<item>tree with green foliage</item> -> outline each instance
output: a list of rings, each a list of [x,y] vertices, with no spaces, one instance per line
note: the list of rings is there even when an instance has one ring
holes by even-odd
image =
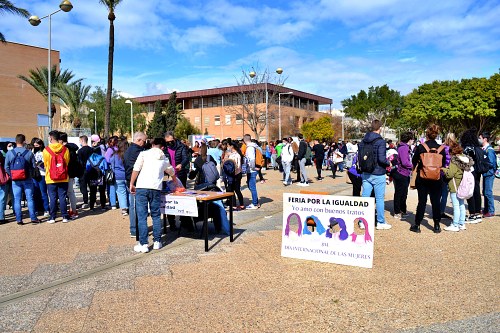
[[[405,103],[401,119],[416,129],[424,129],[429,123],[438,123],[445,132],[453,132],[458,133],[466,129],[476,127],[479,132],[486,130],[498,132],[500,124],[500,74],[498,73],[488,78],[481,78],[463,79],[459,81],[435,81],[429,84],[424,84],[415,89],[405,97]]]
[[[346,116],[359,120],[362,124],[366,123],[369,124],[375,119],[379,120],[385,125],[391,125],[395,120],[399,118],[403,104],[403,98],[400,93],[401,92],[389,88],[387,84],[380,87],[369,87],[368,92],[361,90],[357,95],[353,95],[349,98],[342,101],[341,103],[344,108]]]
[[[302,133],[307,140],[319,139],[320,141],[325,140],[330,140],[334,137],[335,133],[333,126],[332,118],[329,116],[324,116],[320,118],[311,122],[304,123],[301,128]]]
[[[91,86],[86,86],[80,81],[77,82],[63,85],[56,88],[56,92],[61,98],[64,104],[68,107],[70,112],[69,117],[69,122],[72,123],[74,128],[80,128],[82,124],[82,120],[81,115],[82,108],[88,96]]]
[[[30,17],[30,13],[25,9],[20,8],[16,7],[13,3],[7,0],[0,0],[0,16],[5,13],[9,13],[17,15],[26,18]],[[0,32],[0,42],[2,43],[6,43],[6,40],[4,35]]]
[[[201,134],[201,131],[189,122],[185,117],[181,117],[178,122],[174,132],[175,133],[175,137],[182,140],[182,139],[187,140],[189,135],[197,134]]]
[[[169,100],[166,107],[165,118],[165,127],[166,131],[174,131],[176,127],[178,120],[178,107],[176,93],[174,90],[169,96]]]
[[[155,138],[162,137],[167,130],[166,118],[161,105],[161,101],[157,100],[154,105],[154,115],[151,121],[148,126],[147,133],[148,138]]]

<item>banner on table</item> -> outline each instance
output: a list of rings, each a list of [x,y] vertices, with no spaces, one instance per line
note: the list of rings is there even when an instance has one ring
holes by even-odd
[[[163,214],[179,216],[198,216],[198,211],[196,198],[191,196],[171,195],[165,194],[161,196],[161,204],[160,209]]]
[[[369,268],[372,268],[373,262],[375,214],[375,198],[306,194],[283,193],[283,226],[281,256],[286,257],[318,261]]]

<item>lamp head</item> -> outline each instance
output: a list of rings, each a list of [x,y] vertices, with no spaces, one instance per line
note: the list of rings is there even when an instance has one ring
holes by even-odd
[[[281,75],[283,73],[283,69],[281,68],[277,68],[276,71],[277,74]]]
[[[253,79],[256,75],[257,74],[253,71],[252,70],[249,74],[250,78],[252,78]]]
[[[94,109],[90,109],[89,112],[91,113],[95,113],[95,110]]]
[[[132,104],[132,101],[130,100],[126,100],[125,103],[128,104]]]
[[[32,16],[30,16],[29,21],[32,26],[38,26],[41,22],[40,18],[38,16],[34,15]]]
[[[72,3],[70,1],[66,0],[63,0],[59,6],[62,11],[67,12],[71,11],[73,7]]]

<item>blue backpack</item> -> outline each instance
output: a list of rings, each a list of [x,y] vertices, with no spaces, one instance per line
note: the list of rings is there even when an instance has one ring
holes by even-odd
[[[225,175],[230,177],[234,177],[235,175],[236,167],[234,161],[230,159],[229,159],[225,161],[223,165],[223,170]]]
[[[28,162],[25,158],[25,157],[29,150],[25,150],[23,153],[17,152],[16,153],[13,149],[12,154],[14,154],[14,158],[10,163],[10,167],[11,179],[15,181],[19,181],[28,179],[29,177],[29,167]]]
[[[215,163],[212,159],[208,158],[207,159],[202,166],[202,171],[204,176],[205,182],[206,183],[208,183],[215,184],[220,177],[220,176]]]

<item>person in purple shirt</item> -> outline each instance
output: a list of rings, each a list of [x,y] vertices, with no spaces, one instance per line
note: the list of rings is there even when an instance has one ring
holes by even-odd
[[[106,161],[110,166],[111,157],[114,156],[118,149],[117,145],[118,143],[118,138],[117,136],[113,136],[108,139],[108,146],[104,156]],[[116,183],[107,183],[107,192],[111,209],[116,209]]]
[[[394,218],[399,219],[405,218],[408,216],[407,209],[407,203],[408,189],[410,181],[410,176],[412,171],[411,150],[411,146],[414,140],[414,135],[410,132],[405,132],[401,134],[400,142],[397,148],[398,155],[397,160],[397,169],[392,173],[395,191],[393,200],[394,206]]]

